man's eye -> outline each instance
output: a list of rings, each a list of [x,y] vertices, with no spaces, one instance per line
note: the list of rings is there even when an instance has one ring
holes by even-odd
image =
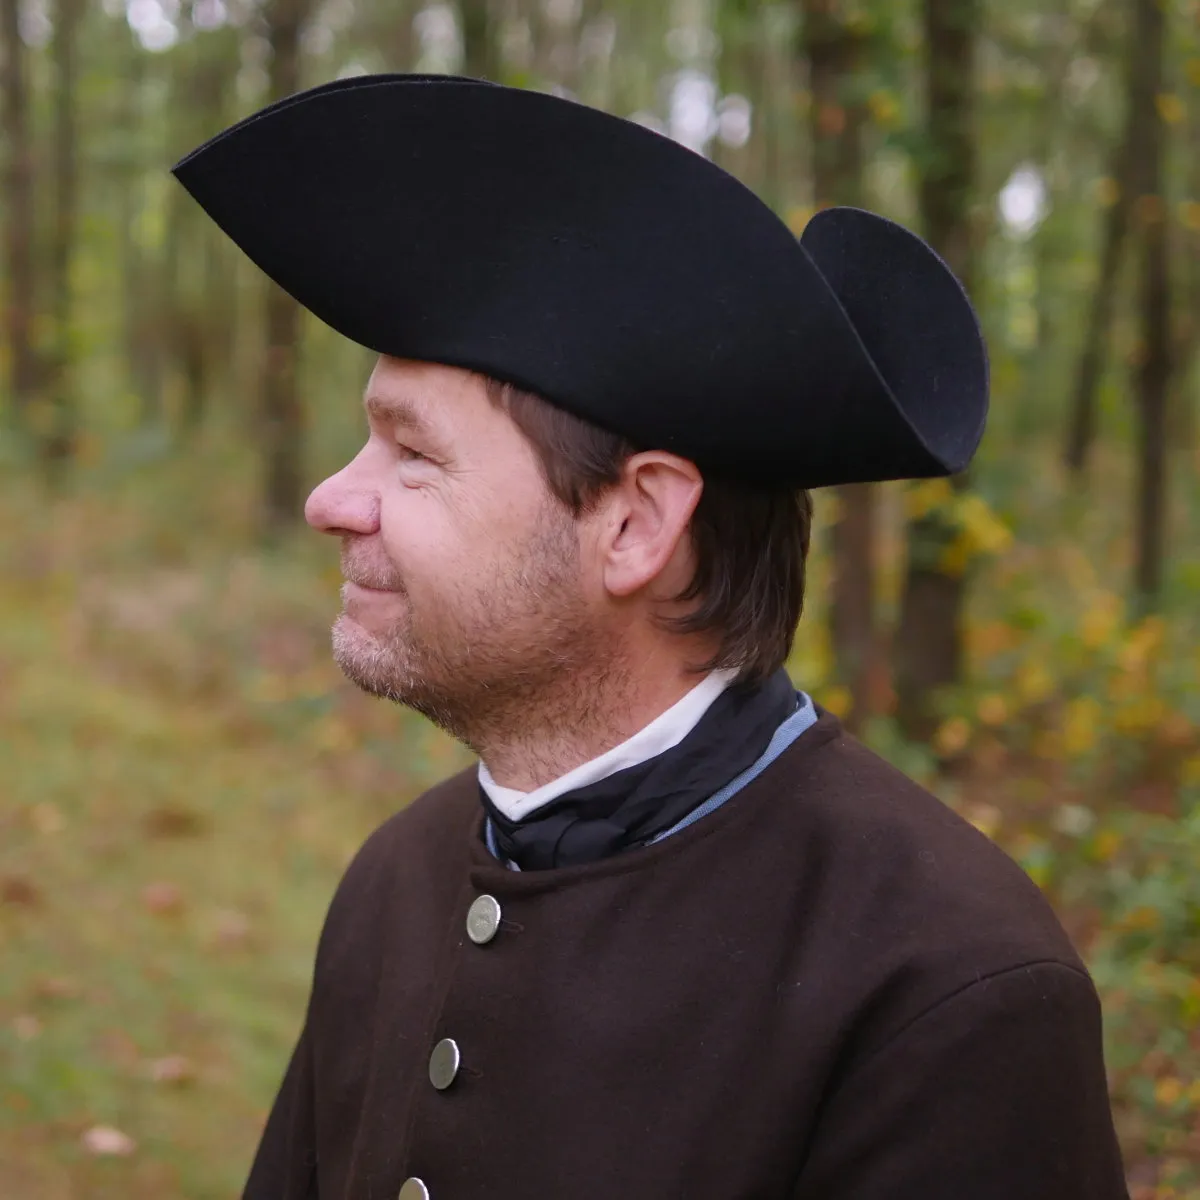
[[[428,461],[427,456],[407,445],[397,442],[396,444],[397,452],[402,459],[409,461]]]

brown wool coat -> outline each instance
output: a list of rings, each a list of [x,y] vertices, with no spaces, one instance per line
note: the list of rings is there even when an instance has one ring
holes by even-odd
[[[244,1193],[254,1200],[395,1200],[406,1176],[420,1176],[433,1200],[1116,1200],[1127,1196],[1107,1099],[1098,1000],[1087,974],[1038,889],[1001,851],[932,796],[847,735],[829,713],[723,808],[663,842],[584,867],[516,874],[495,863],[480,839],[481,815],[473,770],[440,784],[381,827],[362,848],[337,891],[322,934],[307,1017]],[[500,932],[485,946],[465,937],[467,906],[485,892],[502,905]],[[427,1069],[432,1046],[446,1036],[458,1041],[462,1066],[447,1090],[434,1090]]]

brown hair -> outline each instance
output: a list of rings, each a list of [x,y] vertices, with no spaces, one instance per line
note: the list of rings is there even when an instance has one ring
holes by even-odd
[[[717,634],[717,652],[697,669],[738,668],[740,680],[760,682],[786,662],[802,610],[812,511],[810,493],[783,487],[762,487],[705,474],[703,491],[689,527],[697,565],[693,579],[676,600],[699,603],[684,615],[658,618],[663,627],[681,634]],[[577,517],[588,511],[619,478],[624,462],[640,449],[629,440],[578,417],[528,391],[484,377],[491,402],[506,412],[533,447],[549,490]]]

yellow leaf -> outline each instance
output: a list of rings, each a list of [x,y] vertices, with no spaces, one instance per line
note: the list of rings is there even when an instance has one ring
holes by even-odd
[[[1003,697],[996,693],[990,693],[981,698],[977,707],[977,713],[982,723],[992,727],[1001,726],[1008,718],[1008,707]]]
[[[1131,630],[1125,644],[1119,652],[1118,659],[1123,670],[1131,673],[1141,671],[1162,646],[1165,629],[1163,618],[1151,615]]]
[[[1077,758],[1087,753],[1095,746],[1100,718],[1102,711],[1098,702],[1090,696],[1084,696],[1071,700],[1066,708],[1063,725],[1062,742],[1063,751],[1070,758]]]
[[[1112,830],[1104,830],[1097,834],[1091,846],[1091,854],[1098,861],[1103,863],[1112,861],[1120,849],[1123,841],[1121,835]]]
[[[1055,685],[1054,677],[1043,661],[1037,660],[1022,664],[1015,676],[1014,683],[1018,697],[1025,703],[1038,703],[1046,699],[1053,693]]]
[[[957,515],[969,545],[969,549],[979,553],[998,554],[1008,549],[1012,541],[1011,531],[994,512],[983,498],[976,493],[967,493],[960,498],[957,507]]]
[[[844,505],[836,494],[820,495],[819,505],[820,521],[827,526],[832,526],[842,519]]]
[[[1178,1078],[1172,1076],[1168,1076],[1160,1079],[1155,1083],[1154,1093],[1156,1102],[1162,1107],[1172,1107],[1184,1093],[1184,1086]]]
[[[1162,698],[1156,695],[1144,695],[1118,708],[1113,717],[1113,727],[1117,732],[1128,735],[1144,733],[1157,727],[1165,716],[1166,706]]]
[[[822,706],[839,718],[844,719],[848,716],[852,708],[852,697],[849,689],[841,685],[834,685],[822,691],[819,700]]]
[[[1124,611],[1124,603],[1120,596],[1112,592],[1101,592],[1095,596],[1089,609],[1084,613],[1080,626],[1080,637],[1084,645],[1091,649],[1097,649],[1109,642],[1122,618]]]
[[[785,222],[794,235],[800,236],[814,215],[816,210],[810,206],[803,206],[797,205],[788,208],[785,214]]]
[[[981,802],[973,805],[966,813],[967,818],[973,826],[988,837],[993,838],[1001,825],[1002,813],[996,806]]]
[[[1094,187],[1097,201],[1103,207],[1112,207],[1120,198],[1121,192],[1120,185],[1111,177],[1103,177],[1095,182]]]
[[[890,127],[895,124],[899,115],[899,105],[893,93],[886,90],[881,89],[872,93],[868,99],[868,106],[875,121],[882,126]]]
[[[1200,754],[1196,754],[1185,760],[1182,767],[1182,776],[1183,782],[1187,785],[1200,785]]]
[[[944,574],[953,578],[959,578],[964,574],[971,559],[971,550],[969,538],[961,536],[954,539],[940,554],[938,560],[938,569]]]
[[[912,520],[918,520],[926,516],[935,509],[947,503],[953,496],[953,488],[946,478],[938,478],[920,482],[908,488],[904,495],[904,504],[907,516]]]
[[[1184,227],[1193,232],[1200,232],[1200,203],[1194,200],[1187,200],[1180,203],[1179,208],[1179,220]]]
[[[950,718],[942,724],[934,735],[933,744],[936,751],[943,756],[952,756],[962,751],[969,741],[971,732],[969,723],[962,716]]]
[[[1186,108],[1179,96],[1173,93],[1160,93],[1156,98],[1156,106],[1162,120],[1169,124],[1178,124],[1186,114]]]

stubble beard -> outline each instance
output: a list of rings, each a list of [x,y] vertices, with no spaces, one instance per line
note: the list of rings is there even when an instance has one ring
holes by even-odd
[[[403,615],[383,634],[369,632],[343,612],[332,628],[333,655],[345,675],[364,691],[413,709],[484,758],[489,749],[521,742],[535,746],[575,728],[594,728],[627,679],[614,644],[589,610],[580,589],[578,545],[571,520],[559,512],[541,522],[523,547],[476,578],[459,582],[432,600],[416,606],[397,578],[388,583],[407,599]]]

